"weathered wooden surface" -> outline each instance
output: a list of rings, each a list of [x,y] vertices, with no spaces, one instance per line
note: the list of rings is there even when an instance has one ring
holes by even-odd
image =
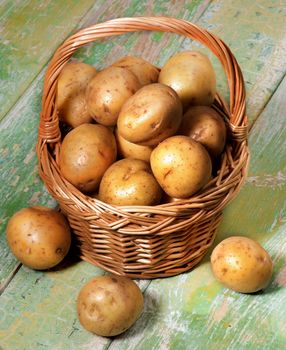
[[[76,319],[75,300],[81,285],[91,277],[105,272],[95,267],[70,258],[59,268],[47,273],[36,272],[22,266],[11,281],[9,281],[18,265],[9,252],[5,240],[4,231],[7,220],[14,211],[24,206],[39,203],[55,204],[46,193],[36,174],[35,144],[43,73],[38,76],[0,124],[0,151],[1,181],[1,198],[0,277],[4,291],[0,298],[0,346],[4,349],[108,349],[213,349],[286,349],[286,317],[284,312],[286,275],[285,236],[285,172],[286,164],[285,141],[285,97],[286,79],[282,80],[285,73],[285,6],[278,1],[261,0],[258,4],[246,0],[238,1],[209,1],[191,2],[139,1],[126,1],[108,2],[104,9],[98,1],[79,24],[84,26],[99,20],[125,15],[165,14],[193,20],[221,36],[230,46],[241,65],[248,87],[248,109],[252,125],[250,137],[252,155],[250,172],[246,184],[236,200],[227,209],[216,242],[229,235],[242,234],[255,238],[268,249],[274,261],[275,267],[272,282],[265,292],[253,295],[242,295],[223,288],[212,276],[207,256],[199,266],[190,272],[179,276],[162,280],[139,281],[145,296],[145,311],[135,326],[123,335],[111,340],[98,337],[83,330]],[[78,57],[101,67],[118,57],[128,53],[138,53],[160,65],[172,52],[197,46],[188,39],[175,38],[157,33],[145,34],[132,34],[113,40],[105,40],[78,53]],[[218,86],[226,94],[225,82],[220,77]],[[43,61],[37,69],[43,66]]]

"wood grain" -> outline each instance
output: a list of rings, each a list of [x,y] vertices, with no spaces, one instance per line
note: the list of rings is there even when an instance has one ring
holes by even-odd
[[[240,233],[257,239],[268,249],[274,260],[275,268],[272,282],[266,292],[254,295],[243,295],[226,290],[213,278],[207,256],[198,267],[186,274],[162,280],[140,281],[140,285],[145,294],[145,306],[143,315],[130,330],[112,341],[91,335],[79,326],[75,313],[75,299],[81,285],[92,276],[104,272],[84,262],[72,263],[72,258],[60,269],[46,273],[34,272],[22,266],[0,297],[0,345],[5,349],[87,349],[181,349],[284,349],[286,320],[284,311],[286,274],[285,237],[285,183],[286,179],[285,132],[285,111],[284,93],[286,86],[285,78],[278,88],[285,71],[284,58],[285,42],[284,7],[278,6],[281,2],[261,0],[258,4],[245,0],[239,2],[231,1],[213,1],[209,8],[207,1],[195,2],[188,8],[185,2],[180,2],[180,9],[171,2],[127,1],[129,7],[122,7],[123,2],[107,2],[106,12],[100,12],[102,5],[97,2],[80,25],[121,15],[163,13],[189,19],[197,18],[199,23],[219,34],[231,47],[236,54],[246,78],[249,94],[248,104],[252,122],[259,116],[251,131],[250,141],[252,153],[251,168],[247,182],[239,196],[228,208],[216,242],[230,235]],[[5,285],[17,265],[6,246],[4,231],[8,217],[15,211],[28,204],[46,203],[51,206],[55,205],[45,191],[37,176],[34,148],[36,138],[42,79],[42,72],[2,122],[0,126],[0,158],[2,187],[0,193],[4,201],[1,225],[0,256],[1,280]],[[142,56],[161,64],[172,52],[197,46],[187,40],[166,38],[159,33],[154,33],[141,39],[140,35],[134,34],[118,38],[116,42],[104,40],[79,52],[77,56],[100,67],[126,53],[142,53]],[[225,82],[220,77],[219,86],[226,95]],[[277,89],[269,104],[265,106],[276,89]]]

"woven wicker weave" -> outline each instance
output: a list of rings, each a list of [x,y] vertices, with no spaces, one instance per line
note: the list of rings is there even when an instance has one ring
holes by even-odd
[[[164,17],[139,17],[137,18],[122,18],[95,25],[80,31],[66,40],[56,52],[47,70],[44,84],[37,150],[39,161],[39,172],[49,191],[66,214],[73,229],[79,246],[82,258],[113,273],[135,278],[154,278],[171,276],[189,270],[200,261],[213,241],[222,216],[222,210],[238,192],[245,178],[249,159],[249,153],[247,143],[247,119],[245,113],[245,91],[242,73],[231,51],[219,38],[207,31],[186,21]],[[222,156],[221,165],[216,177],[201,191],[191,198],[151,207],[145,206],[115,207],[83,194],[61,176],[58,164],[58,157],[61,144],[61,132],[57,113],[55,107],[55,97],[57,80],[60,72],[72,55],[78,48],[99,38],[120,35],[125,33],[144,30],[176,33],[196,40],[208,47],[218,58],[223,66],[228,80],[230,96],[229,107],[217,94],[214,106],[224,117],[229,133],[228,143]]]

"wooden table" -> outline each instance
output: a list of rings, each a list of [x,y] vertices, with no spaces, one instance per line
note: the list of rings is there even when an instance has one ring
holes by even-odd
[[[1,285],[0,308],[0,348],[5,350],[80,349],[149,350],[162,349],[191,350],[244,349],[251,350],[267,349],[281,350],[286,348],[286,134],[285,74],[286,40],[286,2],[279,0],[198,0],[194,1],[108,0],[68,0],[28,0],[16,1],[2,0],[0,4],[0,134],[1,200],[0,223],[0,273]],[[214,32],[228,44],[238,60],[244,74],[248,97],[247,108],[250,124],[251,165],[246,183],[238,196],[227,209],[215,243],[228,236],[240,234],[256,239],[269,251],[274,263],[274,271],[271,283],[267,289],[254,295],[239,294],[225,288],[215,280],[211,272],[208,254],[200,264],[191,271],[172,278],[138,281],[145,297],[144,313],[132,328],[124,334],[113,339],[98,337],[84,330],[77,320],[75,302],[79,289],[89,278],[105,273],[100,269],[70,256],[60,267],[47,272],[37,272],[19,264],[9,251],[5,237],[6,222],[13,213],[23,207],[39,204],[55,206],[54,200],[49,196],[37,174],[37,161],[35,150],[44,72],[53,52],[68,35],[82,27],[117,17],[139,15],[167,15],[192,21]],[[101,69],[125,54],[139,55],[160,66],[175,51],[187,49],[202,49],[195,43],[182,37],[154,32],[149,34],[133,33],[113,39],[103,40],[78,52],[77,57]],[[218,90],[227,97],[227,89],[223,73],[217,61],[212,57],[218,76]]]

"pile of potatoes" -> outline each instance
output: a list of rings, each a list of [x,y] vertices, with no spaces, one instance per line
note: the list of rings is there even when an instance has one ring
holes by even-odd
[[[93,66],[77,61],[66,64],[59,77],[56,102],[60,121],[71,128],[62,141],[59,159],[59,164],[62,175],[79,190],[112,205],[156,205],[163,202],[190,197],[201,189],[210,181],[212,174],[212,165],[224,149],[226,140],[226,126],[221,116],[211,107],[216,93],[216,79],[215,72],[208,57],[199,52],[185,50],[170,57],[161,69],[141,58],[132,56],[125,56],[99,72]]]

